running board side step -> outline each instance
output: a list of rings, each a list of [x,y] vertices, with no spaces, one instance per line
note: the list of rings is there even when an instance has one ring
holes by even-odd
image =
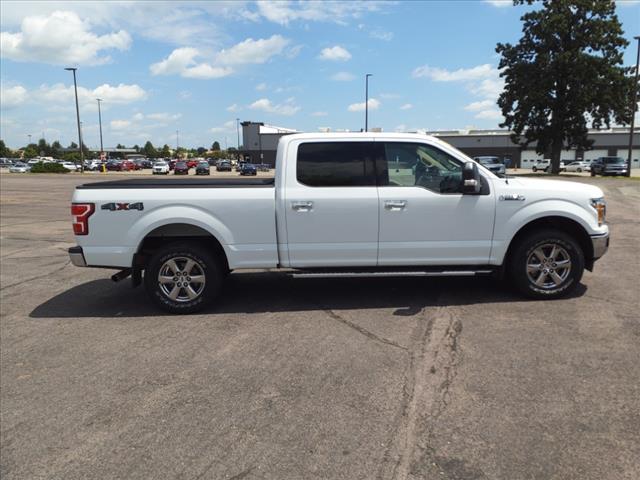
[[[494,270],[455,270],[433,271],[410,270],[408,271],[368,271],[360,272],[354,271],[350,272],[348,271],[327,271],[295,272],[290,274],[294,278],[346,278],[369,277],[442,277],[465,276],[490,275],[494,273]]]

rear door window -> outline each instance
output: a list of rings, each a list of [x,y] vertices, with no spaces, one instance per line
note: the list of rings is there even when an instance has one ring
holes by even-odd
[[[297,155],[297,180],[302,184],[313,187],[339,187],[376,186],[374,151],[374,142],[310,142],[299,145]]]

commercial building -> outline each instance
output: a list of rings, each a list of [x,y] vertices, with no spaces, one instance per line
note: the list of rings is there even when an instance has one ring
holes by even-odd
[[[530,168],[539,160],[546,157],[536,153],[534,146],[523,149],[511,140],[510,132],[505,130],[456,130],[454,131],[435,131],[419,132],[435,136],[454,146],[470,156],[497,156],[510,167]],[[259,122],[246,121],[241,123],[243,130],[243,147],[241,152],[247,160],[253,163],[267,163],[275,166],[275,158],[278,141],[284,135],[301,132],[294,129],[272,126]],[[628,154],[629,128],[613,128],[608,130],[589,130],[589,138],[594,141],[592,149],[584,151],[573,149],[561,151],[561,159],[567,162],[582,159],[593,159],[603,156],[619,156],[626,159]],[[640,168],[640,128],[634,132],[632,159],[632,168]]]

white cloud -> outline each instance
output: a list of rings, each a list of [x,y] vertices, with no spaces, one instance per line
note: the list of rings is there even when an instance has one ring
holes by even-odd
[[[153,120],[164,122],[171,122],[177,120],[181,118],[182,114],[172,114],[165,112],[161,112],[157,113],[154,113],[146,115],[146,118]]]
[[[273,35],[269,38],[255,40],[250,37],[228,49],[220,51],[216,58],[216,62],[227,65],[252,64],[262,64],[267,62],[270,58],[283,52],[283,49],[288,45],[289,40],[279,35]]]
[[[259,84],[254,88],[258,91],[263,91],[267,89],[267,84],[263,82]]]
[[[179,92],[179,97],[184,100],[190,99],[192,95],[193,94],[189,91],[187,90],[183,90]]]
[[[287,25],[291,22],[299,20],[306,21],[320,21],[346,24],[346,20],[359,18],[366,12],[378,11],[383,3],[374,1],[362,2],[308,1],[291,2],[285,1],[272,1],[258,0],[257,5],[257,12],[246,12],[247,18],[254,20],[260,17],[281,25]]]
[[[311,114],[311,116],[318,117],[323,117],[328,115],[329,114],[325,111],[316,111]]]
[[[478,112],[475,116],[475,118],[482,119],[500,120],[504,119],[500,111],[496,109],[492,109],[490,110],[485,110]]]
[[[159,62],[150,65],[150,70],[153,75],[179,75],[186,78],[203,79],[212,79],[225,77],[234,73],[233,65],[250,64],[259,64],[267,62],[272,57],[281,53],[290,41],[278,35],[274,35],[270,38],[256,40],[249,38],[237,44],[210,57],[214,61],[204,61],[205,54],[199,49],[192,47],[182,47],[175,49],[164,59]]]
[[[103,64],[110,61],[110,57],[101,53],[106,50],[127,50],[131,44],[131,37],[125,30],[121,30],[103,35],[97,35],[90,30],[90,25],[83,21],[74,11],[54,11],[47,16],[41,15],[27,16],[23,18],[18,32],[13,33],[5,31],[0,33],[0,47],[3,57],[17,61],[33,61],[53,64],[78,65],[94,65]]]
[[[407,125],[403,124],[399,124],[401,125],[396,126],[394,130],[396,132],[406,132],[407,130]]]
[[[485,100],[473,102],[464,107],[465,110],[470,111],[479,111],[487,109],[493,107],[495,107],[496,103],[495,101],[491,100],[487,99],[489,100]]]
[[[319,57],[321,60],[334,61],[347,61],[351,59],[351,54],[344,48],[338,45],[329,48],[324,48],[320,53]]]
[[[236,130],[236,121],[234,120],[229,120],[222,125],[224,126],[212,127],[209,131],[212,133],[228,133]]]
[[[394,37],[394,36],[393,32],[386,31],[382,30],[374,30],[369,33],[370,37],[376,39],[386,41],[391,41]]]
[[[352,73],[346,72],[338,72],[336,73],[329,78],[334,81],[351,81],[355,79],[355,77]]]
[[[235,103],[226,108],[227,111],[230,112],[234,113],[239,111],[242,109]]]
[[[359,112],[365,110],[365,101],[360,103],[355,103],[348,106],[348,111],[353,112]],[[375,98],[368,99],[368,110],[376,110],[380,107],[381,103]]]
[[[82,86],[78,87],[78,99],[81,108],[97,109],[96,98],[101,98],[103,101],[103,108],[116,104],[123,105],[141,101],[147,98],[147,92],[136,84],[122,84],[116,85],[104,84],[92,89],[88,89]],[[54,106],[65,104],[71,107],[74,101],[75,97],[74,89],[73,85],[66,86],[61,83],[51,85],[44,84],[29,93],[29,98],[37,102],[42,103],[50,104]]]
[[[428,78],[434,81],[443,82],[470,81],[493,77],[496,75],[497,70],[489,64],[485,64],[466,69],[462,68],[454,71],[451,71],[437,67],[431,67],[427,65],[422,66],[415,69],[412,74],[414,78]]]
[[[273,104],[268,98],[262,98],[250,104],[249,108],[254,110],[258,110],[279,115],[291,116],[298,112],[301,108],[299,106],[295,105],[292,98],[287,99],[284,103],[280,104]]]
[[[413,108],[413,105],[410,103],[405,103],[407,104],[403,104],[400,108],[402,110],[408,110]]]
[[[206,79],[220,78],[231,74],[234,70],[229,67],[214,67],[207,63],[197,63],[196,58],[202,56],[197,48],[189,47],[182,47],[172,51],[170,55],[162,61],[155,63],[150,66],[150,70],[153,75],[173,75],[178,74],[183,77],[187,78]]]
[[[20,85],[16,85],[12,87],[5,87],[4,85],[0,85],[0,104],[3,109],[7,109],[15,107],[27,101],[28,97],[28,92],[24,87]]]
[[[112,120],[111,122],[110,120],[110,125],[111,129],[116,130],[123,130],[130,127],[132,122],[128,120]]]
[[[513,1],[511,0],[484,0],[484,4],[485,3],[489,4],[495,7],[502,8],[513,6]]]

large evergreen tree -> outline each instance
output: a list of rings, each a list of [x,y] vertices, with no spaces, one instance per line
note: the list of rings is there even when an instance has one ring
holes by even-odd
[[[632,112],[630,101],[634,80],[631,76],[631,68],[623,67],[623,50],[629,43],[623,36],[622,28],[615,12],[615,2],[608,0],[542,0],[540,8],[523,14],[523,36],[516,45],[498,43],[496,50],[501,56],[499,67],[505,80],[505,89],[497,101],[506,120],[500,125],[514,131],[513,139],[524,147],[534,142],[539,154],[549,154],[552,161],[551,173],[559,173],[561,150],[573,147],[589,149],[593,142],[587,138],[588,128],[609,127],[612,120],[621,124],[629,124]],[[534,0],[514,0],[515,5],[532,4]]]

